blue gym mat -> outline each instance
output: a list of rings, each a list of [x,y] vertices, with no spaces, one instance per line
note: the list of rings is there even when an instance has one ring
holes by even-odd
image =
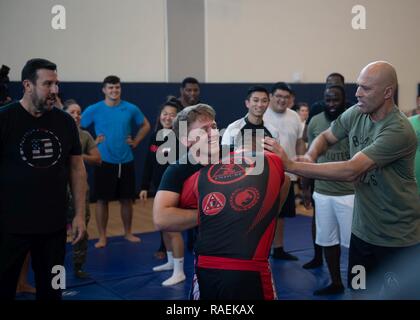
[[[185,282],[171,287],[164,287],[160,284],[170,276],[172,271],[158,272],[153,272],[152,267],[163,263],[167,260],[156,260],[153,255],[159,245],[160,237],[158,232],[140,234],[142,243],[130,243],[122,237],[109,238],[107,247],[102,249],[93,248],[96,240],[89,241],[88,255],[85,270],[90,275],[89,279],[81,280],[74,277],[71,265],[72,249],[70,244],[67,248],[66,261],[66,288],[63,292],[63,300],[187,300],[193,271],[193,258],[191,252],[186,252],[184,265],[187,278]],[[291,261],[271,260],[271,266],[279,300],[334,300],[350,299],[349,292],[340,295],[317,297],[313,296],[313,291],[329,284],[329,275],[325,261],[323,267],[312,270],[305,270],[301,266],[313,257],[313,249],[311,237],[311,218],[299,215],[294,218],[286,220],[285,235],[285,250],[299,257],[299,261]],[[346,278],[348,250],[343,247],[341,259],[342,281],[346,283]],[[17,295],[17,299],[33,299],[34,297],[28,294]]]

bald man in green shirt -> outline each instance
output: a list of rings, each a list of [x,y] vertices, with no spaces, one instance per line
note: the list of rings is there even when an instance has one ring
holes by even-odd
[[[356,276],[360,276],[357,270],[364,269],[366,273],[366,287],[364,293],[377,294],[382,287],[386,294],[393,295],[404,281],[411,282],[405,278],[411,273],[415,276],[419,261],[416,257],[420,257],[420,204],[414,172],[414,160],[417,143],[416,135],[409,121],[399,110],[393,101],[397,86],[397,76],[394,67],[386,61],[376,61],[363,68],[357,80],[358,88],[356,94],[358,103],[346,111],[332,123],[330,128],[326,130],[315,139],[307,153],[296,161],[289,159],[284,151],[275,141],[268,138],[264,140],[265,148],[281,156],[286,171],[308,178],[355,182],[355,199],[349,256],[348,285],[354,289],[364,289],[364,285],[358,287]],[[347,161],[331,162],[316,164],[316,160],[331,146],[347,136],[349,140],[351,159]],[[402,262],[401,257],[409,255],[409,259]]]

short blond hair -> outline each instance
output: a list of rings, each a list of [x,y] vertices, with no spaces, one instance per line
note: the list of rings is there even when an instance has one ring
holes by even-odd
[[[210,106],[206,104],[199,103],[199,104],[187,107],[180,111],[177,115],[173,122],[172,128],[175,133],[177,138],[180,139],[180,122],[186,122],[187,126],[187,131],[192,123],[201,118],[207,118],[215,120],[216,114],[215,110]]]

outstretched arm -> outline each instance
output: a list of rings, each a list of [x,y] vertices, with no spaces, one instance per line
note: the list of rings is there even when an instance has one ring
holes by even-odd
[[[364,173],[376,167],[375,162],[363,153],[359,152],[353,156],[350,160],[346,161],[321,163],[321,164],[306,162],[300,162],[289,159],[283,148],[272,138],[264,138],[264,148],[280,156],[283,162],[285,171],[289,172],[308,178],[325,180],[346,181],[350,182],[355,180]],[[327,149],[329,145],[328,134],[326,136],[322,134],[315,147],[310,149],[306,155],[308,161],[315,161],[320,154]],[[303,157],[299,160],[304,161]],[[315,143],[317,139],[313,142]]]
[[[366,172],[376,168],[376,163],[363,153],[359,152],[348,161],[330,162],[318,164],[314,163],[290,161],[287,170],[288,171],[304,177],[315,179],[328,180],[352,182],[356,180],[360,176]]]

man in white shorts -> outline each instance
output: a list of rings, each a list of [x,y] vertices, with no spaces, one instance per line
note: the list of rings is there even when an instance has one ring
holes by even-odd
[[[348,248],[350,243],[351,229],[354,200],[354,187],[352,182],[342,182],[319,180],[315,180],[315,186],[313,196],[315,201],[316,219],[316,244],[323,248],[331,279],[331,284],[324,288],[315,291],[313,295],[321,295],[338,294],[344,292],[344,287],[342,283],[340,271],[340,245]],[[325,111],[313,117],[310,122],[308,128],[308,139],[310,145],[315,138],[325,130],[329,128],[331,122],[335,120],[339,115],[345,111],[345,92],[342,86],[328,86],[324,93],[325,107]],[[319,157],[317,163],[343,161],[350,159],[348,139],[344,139],[328,149],[326,153]]]

